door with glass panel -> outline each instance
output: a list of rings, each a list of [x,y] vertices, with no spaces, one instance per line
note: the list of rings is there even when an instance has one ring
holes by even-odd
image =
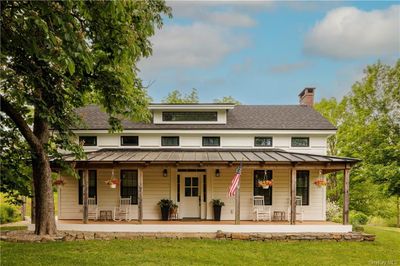
[[[198,175],[191,173],[186,174],[182,174],[183,180],[181,182],[181,186],[180,215],[183,218],[200,218],[200,179]]]

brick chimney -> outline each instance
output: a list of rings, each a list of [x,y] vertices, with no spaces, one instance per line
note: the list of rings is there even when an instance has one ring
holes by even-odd
[[[299,95],[299,101],[300,105],[307,105],[305,106],[313,107],[314,101],[314,92],[315,88],[305,88]]]

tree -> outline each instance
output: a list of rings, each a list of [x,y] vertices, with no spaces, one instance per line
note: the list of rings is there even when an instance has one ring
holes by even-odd
[[[36,208],[35,234],[55,234],[54,205],[51,172],[49,158],[60,159],[59,149],[68,150],[80,158],[84,155],[71,129],[80,121],[74,110],[78,107],[83,106],[88,96],[93,97],[98,104],[102,106],[109,115],[109,121],[113,130],[121,130],[120,116],[124,116],[134,120],[145,120],[149,118],[146,93],[137,74],[136,64],[141,57],[148,57],[151,53],[151,44],[148,38],[154,34],[155,27],[162,27],[162,13],[170,15],[170,9],[160,0],[151,1],[96,1],[92,2],[78,1],[48,2],[44,1],[30,2],[2,1],[1,6],[1,104],[1,111],[9,117],[29,145],[30,151]]]
[[[316,109],[338,127],[338,131],[335,137],[330,138],[329,150],[342,156],[356,157],[362,160],[352,171],[351,182],[353,208],[372,214],[387,215],[387,208],[380,208],[387,203],[387,197],[397,197],[397,212],[398,226],[400,222],[400,204],[399,200],[400,194],[400,118],[400,60],[393,66],[385,65],[379,62],[366,68],[364,78],[353,85],[351,92],[338,103],[335,99],[323,100],[316,105]]]
[[[164,103],[180,104],[181,103],[198,103],[199,101],[198,93],[196,89],[194,87],[189,94],[183,94],[178,90],[174,90],[169,93],[162,101]]]
[[[223,97],[218,99],[214,99],[214,102],[217,103],[231,103],[236,105],[240,105],[241,103],[237,100],[231,96],[225,96]]]

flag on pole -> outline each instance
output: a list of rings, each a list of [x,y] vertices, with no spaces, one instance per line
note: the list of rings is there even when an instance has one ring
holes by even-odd
[[[231,184],[229,188],[229,192],[228,193],[229,197],[231,197],[235,196],[240,179],[242,167],[242,164],[240,164],[236,170],[236,172],[232,179]]]

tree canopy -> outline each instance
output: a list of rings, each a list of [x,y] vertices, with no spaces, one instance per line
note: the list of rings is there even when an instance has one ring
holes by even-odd
[[[192,89],[189,93],[185,94],[178,90],[174,90],[172,91],[164,98],[162,100],[163,103],[173,103],[177,104],[188,103],[199,103],[199,97],[197,89],[193,88]],[[239,106],[240,102],[235,99],[231,96],[224,96],[222,97],[213,101],[216,103],[233,103]]]
[[[353,169],[351,177],[352,205],[355,209],[371,214],[383,214],[388,208],[380,208],[385,204],[384,197],[400,196],[400,60],[393,66],[385,65],[379,62],[366,68],[363,78],[352,86],[351,92],[339,101],[334,98],[322,100],[314,106],[319,111],[338,128],[337,134],[329,139],[329,152],[334,155],[346,156],[359,158],[363,160]]]
[[[148,97],[137,74],[138,70],[136,64],[140,58],[150,56],[152,51],[149,37],[153,35],[156,27],[162,27],[162,14],[170,15],[170,8],[161,0],[143,1],[64,1],[60,2],[40,1],[1,1],[1,81],[0,85],[1,97],[1,110],[14,124],[8,129],[17,128],[29,147],[32,164],[32,170],[36,203],[36,234],[51,234],[55,232],[51,174],[49,156],[60,158],[59,149],[71,151],[78,156],[83,156],[81,148],[76,143],[72,130],[79,120],[74,111],[78,107],[83,106],[88,98],[100,105],[109,115],[109,122],[114,130],[121,130],[120,118],[124,116],[133,120],[149,120],[149,113],[147,109]],[[1,172],[11,178],[18,178],[11,172]]]

